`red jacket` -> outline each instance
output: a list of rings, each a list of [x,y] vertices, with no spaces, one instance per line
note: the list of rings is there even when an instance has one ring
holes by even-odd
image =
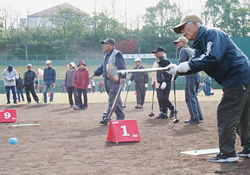
[[[89,76],[89,72],[88,69],[84,68],[83,69],[79,69],[75,72],[74,79],[74,84],[76,89],[88,89],[88,85],[90,82]]]

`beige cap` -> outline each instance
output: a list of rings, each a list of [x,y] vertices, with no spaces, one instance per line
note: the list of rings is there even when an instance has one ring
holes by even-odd
[[[141,63],[141,58],[139,57],[135,57],[135,61],[134,59],[135,63],[136,61],[140,61]]]
[[[72,62],[68,65],[72,65],[70,66],[75,67],[75,63],[73,62]]]
[[[188,43],[188,39],[186,37],[182,36],[180,37],[172,43],[176,44],[180,42],[185,42],[187,44]]]
[[[52,64],[52,61],[51,60],[47,60],[46,63],[47,64]]]
[[[198,22],[202,24],[202,21],[198,16],[194,15],[188,15],[183,18],[181,20],[180,24],[179,24],[173,28],[174,31],[179,34],[181,33],[182,27],[183,25],[190,21],[193,21]]]

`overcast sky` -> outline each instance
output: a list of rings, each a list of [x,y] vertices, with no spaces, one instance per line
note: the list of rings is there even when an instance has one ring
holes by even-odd
[[[28,14],[32,14],[46,9],[66,2],[92,15],[94,11],[94,4],[96,4],[97,12],[101,12],[105,10],[111,11],[111,5],[113,1],[115,5],[115,11],[116,17],[120,22],[124,22],[125,16],[125,10],[127,5],[127,21],[131,21],[139,16],[145,14],[147,7],[155,6],[160,0],[0,0],[0,10],[7,9],[12,13],[18,13],[20,18],[25,18]],[[181,9],[185,14],[195,14],[199,15],[206,1],[207,0],[170,0],[171,2],[175,2]]]

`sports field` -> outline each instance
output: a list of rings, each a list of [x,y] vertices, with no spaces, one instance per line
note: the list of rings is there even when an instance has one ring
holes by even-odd
[[[187,124],[183,124],[184,120],[188,119],[188,111],[183,97],[185,91],[177,91],[177,104],[179,123],[175,125],[171,119],[159,119],[147,117],[150,112],[152,92],[147,92],[146,101],[143,109],[134,109],[135,103],[135,96],[134,92],[130,92],[126,110],[126,119],[133,119],[137,120],[138,125],[141,137],[141,142],[131,143],[120,143],[118,144],[106,142],[108,127],[99,125],[99,121],[103,112],[106,108],[107,104],[107,95],[98,93],[89,94],[89,108],[85,111],[75,111],[69,108],[67,101],[67,94],[56,94],[54,104],[37,104],[33,103],[28,105],[24,102],[14,105],[3,105],[5,101],[3,93],[1,96],[1,109],[17,109],[18,122],[14,124],[40,124],[40,126],[33,126],[13,127],[11,123],[1,123],[0,146],[2,150],[0,158],[0,175],[28,175],[32,174],[41,175],[47,174],[52,175],[64,174],[77,175],[92,174],[96,175],[105,174],[109,175],[118,174],[149,175],[153,174],[157,175],[174,174],[240,174],[245,175],[250,173],[250,159],[242,159],[237,163],[225,163],[221,164],[208,162],[207,159],[212,155],[193,156],[179,153],[183,151],[218,148],[218,141],[216,121],[216,110],[221,94],[221,90],[215,90],[215,95],[211,97],[199,96],[202,110],[205,119],[203,123],[197,125]],[[9,145],[7,140],[11,137],[16,137],[20,141],[15,145]],[[154,110],[155,116],[159,112],[156,100]],[[238,137],[236,147],[240,151],[240,142]],[[125,91],[122,95],[123,102],[125,97]],[[174,99],[172,91],[170,99]]]

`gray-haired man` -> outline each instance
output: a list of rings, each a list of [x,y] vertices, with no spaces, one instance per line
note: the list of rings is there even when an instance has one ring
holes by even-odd
[[[194,73],[203,70],[210,76],[215,79],[218,83],[222,85],[223,91],[223,95],[217,110],[217,115],[220,153],[208,160],[212,162],[234,162],[239,160],[238,156],[245,157],[250,157],[250,127],[248,122],[250,113],[250,61],[246,56],[235,44],[229,37],[227,34],[222,31],[215,29],[209,29],[202,25],[201,19],[195,15],[184,16],[179,25],[173,28],[176,33],[181,33],[189,40],[194,40],[193,47],[196,49],[194,58],[187,62],[183,62],[177,66],[173,64],[168,66],[170,69],[169,73],[174,74],[177,72],[184,73]],[[236,154],[235,148],[236,130],[236,126],[240,121],[241,131],[241,144],[244,149]]]

